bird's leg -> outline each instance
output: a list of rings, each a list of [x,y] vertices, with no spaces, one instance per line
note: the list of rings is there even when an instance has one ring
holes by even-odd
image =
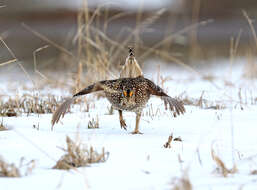
[[[118,109],[119,113],[120,124],[121,128],[124,128],[122,129],[127,130],[126,126],[127,128],[127,126],[124,119],[123,118],[122,112],[123,111],[119,110]]]
[[[140,113],[136,113],[136,126],[133,132],[131,133],[134,134],[144,134],[139,131],[139,123],[141,116],[141,111]]]

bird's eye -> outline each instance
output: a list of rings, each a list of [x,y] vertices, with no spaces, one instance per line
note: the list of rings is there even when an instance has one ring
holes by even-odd
[[[133,91],[132,90],[129,94],[130,98],[133,94]]]

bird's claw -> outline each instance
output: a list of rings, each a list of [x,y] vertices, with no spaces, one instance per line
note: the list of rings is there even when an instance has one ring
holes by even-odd
[[[120,120],[120,125],[122,129],[127,130],[127,126],[124,120]]]
[[[139,131],[134,131],[130,133],[133,134],[141,134],[142,136],[143,133]]]

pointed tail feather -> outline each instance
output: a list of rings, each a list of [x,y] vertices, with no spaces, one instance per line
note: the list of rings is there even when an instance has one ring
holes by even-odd
[[[125,78],[130,77],[135,78],[133,77],[143,76],[143,74],[142,70],[139,65],[134,55],[133,49],[130,46],[129,49],[129,54],[127,58],[126,59],[124,66],[123,66],[120,74],[120,78]]]

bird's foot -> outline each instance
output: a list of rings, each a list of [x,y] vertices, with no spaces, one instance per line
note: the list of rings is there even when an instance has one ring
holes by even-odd
[[[125,122],[125,120],[121,119],[120,121],[120,125],[122,129],[127,130],[127,126]]]
[[[135,131],[131,132],[131,134],[141,134],[142,136],[143,133],[137,130],[133,130]]]

